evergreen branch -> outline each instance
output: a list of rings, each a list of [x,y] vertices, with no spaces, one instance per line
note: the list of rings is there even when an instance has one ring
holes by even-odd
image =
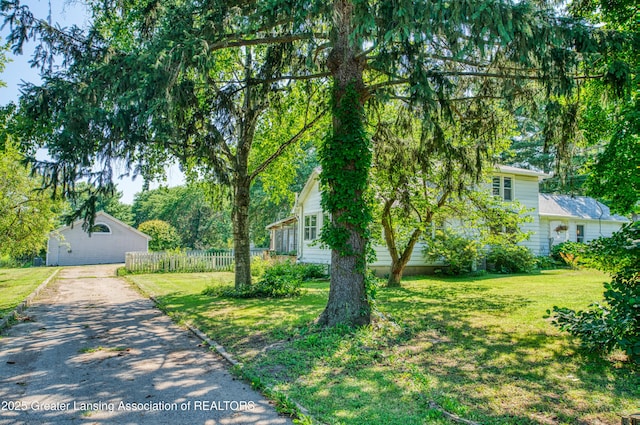
[[[317,34],[309,33],[304,33],[302,34],[289,34],[277,36],[247,39],[239,38],[235,35],[231,36],[231,38],[222,40],[212,44],[209,47],[209,51],[213,52],[227,48],[255,46],[289,43],[296,41],[311,40],[315,38]]]

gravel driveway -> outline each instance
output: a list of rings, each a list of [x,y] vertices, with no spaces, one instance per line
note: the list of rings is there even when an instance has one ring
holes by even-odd
[[[201,345],[200,340],[172,323],[170,319],[157,310],[149,300],[141,296],[115,275],[115,266],[84,266],[64,269],[24,313],[26,320],[10,328],[0,339],[0,424],[291,424],[290,420],[279,416],[268,402],[245,383],[234,379],[221,358]]]

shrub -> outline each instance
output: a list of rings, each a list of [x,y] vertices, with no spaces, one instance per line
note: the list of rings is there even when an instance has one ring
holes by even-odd
[[[559,264],[554,259],[549,256],[539,256],[535,258],[535,264],[537,269],[544,270],[556,268]]]
[[[438,231],[435,237],[431,239],[427,247],[424,248],[423,254],[428,261],[437,261],[442,260],[448,267],[443,269],[443,273],[451,275],[458,275],[471,272],[477,262],[481,257],[480,243],[477,240],[468,238],[450,231]]]
[[[140,224],[138,230],[146,234],[152,238],[149,242],[149,249],[152,251],[159,251],[175,249],[180,247],[181,243],[181,239],[176,229],[168,222],[160,220],[150,220]]]
[[[573,269],[579,268],[579,265],[584,262],[585,258],[586,244],[568,241],[553,246],[551,250],[551,257],[555,260],[567,265]]]
[[[321,265],[299,264],[288,262],[278,263],[268,267],[264,270],[261,280],[255,284],[238,291],[234,289],[226,290],[214,287],[207,287],[203,292],[204,295],[225,296],[235,298],[279,298],[299,296],[302,292],[301,285],[304,280],[327,276],[324,271],[325,267]]]
[[[259,255],[256,255],[251,258],[251,275],[258,278],[262,276],[268,267],[273,264],[272,260],[266,259]]]
[[[535,257],[530,250],[526,247],[513,244],[501,244],[499,245],[493,245],[486,257],[488,268],[492,271],[500,273],[530,273],[535,269],[536,263]]]
[[[640,221],[625,226],[609,238],[602,238],[589,245],[588,255],[592,259],[592,263],[602,270],[613,274],[612,281],[605,284],[604,302],[592,304],[587,311],[576,311],[566,308],[554,307],[553,323],[562,330],[580,338],[582,343],[587,349],[605,354],[617,348],[624,350],[632,362],[640,363]]]

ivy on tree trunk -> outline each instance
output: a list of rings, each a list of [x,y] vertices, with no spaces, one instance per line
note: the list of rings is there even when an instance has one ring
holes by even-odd
[[[324,227],[321,240],[332,248],[331,263],[331,280],[328,304],[318,320],[320,324],[331,326],[339,324],[364,325],[370,322],[371,308],[366,289],[366,259],[368,240],[368,227],[372,218],[370,209],[364,196],[368,183],[368,174],[372,158],[369,139],[364,128],[364,103],[366,91],[363,81],[364,62],[361,58],[359,48],[352,38],[352,29],[353,4],[347,0],[335,1],[333,48],[328,58],[328,66],[331,72],[334,86],[332,102],[333,124],[332,134],[325,140],[321,150],[321,164],[323,170],[320,177],[322,188],[322,203],[324,210],[330,212],[332,219],[330,225]]]

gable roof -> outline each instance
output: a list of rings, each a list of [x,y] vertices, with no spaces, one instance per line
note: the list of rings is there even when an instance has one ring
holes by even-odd
[[[536,177],[540,180],[551,177],[550,175],[542,172],[526,169],[511,166],[503,165],[499,165],[495,167],[495,171],[500,173]]]
[[[95,216],[95,224],[99,223],[100,219],[106,219],[111,221],[125,228],[130,231],[135,233],[150,240],[153,238],[143,233],[131,226],[119,220],[114,217],[103,211],[98,211]],[[60,232],[80,226],[84,223],[84,219],[79,219],[71,224],[60,228],[55,231]]]
[[[565,218],[576,218],[588,220],[600,220],[624,222],[630,221],[622,216],[610,213],[610,208],[593,198],[582,196],[559,195],[547,194],[539,194],[539,214],[542,216],[547,216]]]
[[[318,179],[321,172],[321,167],[316,167],[312,172],[308,178],[303,188],[299,194],[296,194],[296,199],[293,207],[291,212],[295,212],[304,201],[308,195],[311,191],[316,180]]]

